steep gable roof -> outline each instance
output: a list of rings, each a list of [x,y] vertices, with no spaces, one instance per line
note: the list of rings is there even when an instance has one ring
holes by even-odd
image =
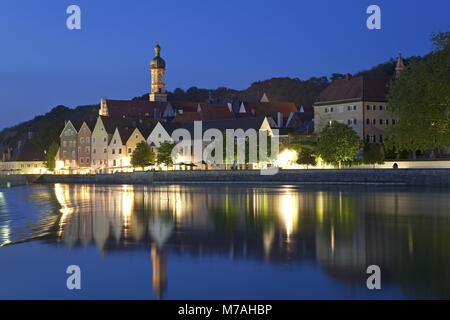
[[[174,123],[183,123],[192,122],[197,120],[201,120],[201,114],[197,112],[184,112],[176,115],[174,119],[171,121]]]
[[[115,129],[119,126],[126,127],[133,127],[133,123],[131,120],[122,118],[113,118],[104,116],[100,116],[102,122],[104,126],[107,133],[110,134],[114,134]]]
[[[250,114],[254,116],[259,116],[276,117],[278,112],[280,112],[283,114],[283,118],[288,118],[291,112],[298,112],[298,111],[294,103],[290,102],[243,102],[246,113]]]
[[[361,101],[387,101],[387,94],[389,90],[388,86],[392,78],[380,78],[362,76],[354,78],[335,80],[326,88],[321,92],[315,104],[317,105],[336,102],[337,103],[342,102]]]
[[[159,117],[163,112],[167,106],[168,102],[153,101],[143,100],[110,100],[106,99],[105,101],[108,111],[108,117],[118,118],[138,116],[147,117]]]
[[[175,109],[184,111],[183,112],[183,113],[188,112],[197,112],[198,105],[202,102],[198,102],[180,101],[170,101],[171,106]]]
[[[229,110],[227,105],[223,104],[222,105],[218,104],[214,104],[203,103],[199,104],[199,108],[201,115],[201,120],[206,121],[210,120],[231,119],[235,118],[234,113]]]

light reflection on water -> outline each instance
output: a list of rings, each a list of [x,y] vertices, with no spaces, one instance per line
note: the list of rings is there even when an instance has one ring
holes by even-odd
[[[275,267],[264,277],[277,277],[289,287],[289,275],[275,266],[288,265],[294,271],[303,261],[311,262],[320,272],[337,283],[361,287],[365,287],[366,267],[372,264],[381,265],[384,283],[401,291],[401,298],[450,298],[450,222],[448,190],[424,189],[409,189],[398,187],[344,187],[213,185],[160,185],[156,186],[102,185],[72,185],[56,184],[52,186],[33,186],[9,189],[0,193],[0,243],[9,247],[33,240],[48,244],[64,245],[70,251],[95,246],[102,257],[115,253],[139,250],[148,255],[152,265],[152,287],[155,298],[163,298],[170,285],[167,270],[176,257],[195,256],[204,264],[214,264],[210,257],[216,256],[229,257],[234,261],[250,261]],[[268,285],[266,297],[278,299],[276,290]],[[338,285],[337,297],[349,287]],[[210,297],[220,296],[220,287]],[[86,259],[93,259],[91,254],[86,254]],[[307,277],[299,272],[298,277]],[[326,285],[318,280],[318,285]],[[287,296],[293,299],[299,296]]]

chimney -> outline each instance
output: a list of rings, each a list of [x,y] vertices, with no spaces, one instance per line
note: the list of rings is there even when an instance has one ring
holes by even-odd
[[[348,72],[345,76],[345,78],[348,82],[352,77],[353,76],[349,73]]]
[[[279,128],[283,127],[283,114],[281,112],[277,112],[277,125]]]

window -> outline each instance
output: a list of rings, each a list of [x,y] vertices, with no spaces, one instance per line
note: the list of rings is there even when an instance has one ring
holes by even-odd
[[[385,121],[386,126],[387,125],[389,124],[389,120],[387,118]]]
[[[136,134],[135,137],[135,139],[138,139],[138,134]]]
[[[118,150],[119,152],[117,153],[122,154],[122,149],[120,147]]]
[[[104,153],[106,154],[107,153],[107,149],[105,147],[104,149]]]
[[[113,141],[113,144],[116,144],[117,140],[115,138]]]
[[[132,149],[130,148],[128,148],[128,153],[131,154],[132,153]]]
[[[348,121],[348,125],[356,125],[357,121],[355,118],[350,119]]]
[[[367,105],[366,108],[368,110],[370,110],[370,105]]]
[[[67,141],[63,141],[63,147],[67,147]]]
[[[87,137],[86,139],[86,143],[90,143],[90,137]]]
[[[112,150],[112,154],[115,154],[115,149],[113,148]]]
[[[381,125],[384,123],[383,119],[379,119],[380,126]]]
[[[90,163],[90,159],[88,156],[86,159],[86,163],[89,164]]]
[[[96,165],[96,160],[93,160],[93,165]]]
[[[113,160],[113,166],[116,166],[116,160]]]
[[[93,154],[96,154],[96,149],[94,148],[93,150]]]
[[[107,137],[105,136],[103,140],[105,143],[107,141]]]
[[[373,125],[377,124],[376,123],[376,119],[373,119],[372,122]]]
[[[158,138],[161,138],[161,133],[159,133],[158,136]]]
[[[87,154],[91,153],[90,152],[90,148],[89,147],[85,147],[87,148],[85,149]]]
[[[343,106],[339,106],[341,107],[338,107],[338,112],[340,112],[340,113],[344,111],[344,107]]]
[[[380,135],[379,138],[379,142],[382,143],[383,143],[383,135]]]
[[[84,158],[82,156],[80,159],[80,160],[81,165],[84,161]]]
[[[63,151],[63,158],[66,158],[67,156],[67,151]]]
[[[392,119],[392,125],[395,125],[396,124],[396,120],[394,119]]]
[[[93,138],[93,143],[96,143],[96,138]]]
[[[81,137],[80,139],[80,143],[83,144],[84,142],[84,137]]]
[[[350,105],[349,107],[348,105],[348,110],[351,111],[355,111],[356,109],[356,105]]]
[[[367,118],[366,120],[366,124],[370,124],[370,119]]]

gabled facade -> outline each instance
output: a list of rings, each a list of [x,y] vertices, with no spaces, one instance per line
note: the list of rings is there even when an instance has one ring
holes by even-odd
[[[70,167],[75,168],[78,164],[77,144],[78,136],[78,129],[80,128],[82,123],[79,123],[75,121],[68,120],[65,125],[65,126],[60,135],[60,158],[62,162],[63,160],[64,167]]]
[[[99,116],[94,127],[91,137],[91,166],[95,171],[106,169],[108,162],[108,146],[111,135],[107,130],[103,121],[103,117]]]
[[[135,128],[127,140],[125,146],[125,153],[126,157],[131,158],[132,155],[137,145],[138,144],[143,141],[146,142],[146,138],[144,136],[142,132],[139,128]]]
[[[83,123],[78,132],[77,139],[78,139],[77,144],[77,159],[78,167],[82,168],[91,167],[91,145],[92,131],[91,133],[92,124],[89,126],[87,122],[83,122]]]
[[[122,139],[119,128],[117,126],[111,138],[111,139],[107,148],[108,152],[108,158],[107,165],[109,169],[120,168],[124,166],[129,166],[129,159],[127,162],[126,151],[126,146]]]
[[[158,148],[162,142],[168,141],[172,141],[171,136],[171,132],[169,133],[163,125],[159,122],[153,129],[150,134],[146,140],[149,145],[154,148]],[[170,123],[172,124],[167,124],[165,123],[166,126],[172,126],[176,124]]]

